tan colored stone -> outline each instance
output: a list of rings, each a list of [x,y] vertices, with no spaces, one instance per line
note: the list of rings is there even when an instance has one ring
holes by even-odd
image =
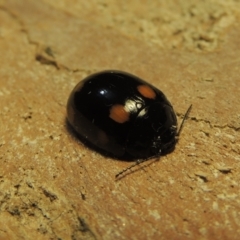
[[[218,39],[210,52],[197,52],[193,43],[192,52],[182,50],[189,47],[180,47],[177,51],[169,50],[171,43],[165,48],[151,41],[149,35],[153,34],[155,41],[160,36],[154,32],[157,27],[149,18],[153,13],[144,19],[143,24],[150,32],[140,39],[138,34],[125,31],[118,28],[119,22],[110,29],[106,28],[107,19],[97,24],[97,18],[91,17],[96,11],[93,0],[87,7],[90,11],[84,15],[77,15],[73,5],[63,5],[64,1],[55,2],[9,0],[0,2],[0,142],[0,239],[175,239],[238,239],[240,235],[239,165],[240,157],[240,105],[239,94],[240,90],[239,45],[240,25],[222,17],[221,12],[232,12],[235,5],[227,5],[225,9],[219,7],[214,10],[213,18],[222,20],[221,25],[224,30],[219,36],[202,34],[203,40]],[[165,92],[180,118],[192,102],[193,106],[190,118],[186,123],[179,142],[174,152],[156,161],[150,161],[138,166],[134,172],[126,174],[121,180],[115,182],[114,175],[132,163],[118,161],[107,158],[87,148],[79,142],[67,127],[65,106],[69,93],[78,81],[90,73],[109,68],[124,70],[144,78]],[[134,12],[127,12],[127,19],[143,18],[144,7],[130,0]],[[197,20],[201,18],[201,14],[207,6],[192,8]],[[174,17],[174,11],[164,14],[166,23]],[[170,33],[163,42],[169,41],[169,36],[177,41]],[[125,14],[122,10],[119,19],[124,19]],[[152,10],[157,14],[158,9],[153,6]],[[208,23],[207,14],[202,17]],[[185,18],[182,29],[187,26]],[[203,26],[196,20],[196,26]]]

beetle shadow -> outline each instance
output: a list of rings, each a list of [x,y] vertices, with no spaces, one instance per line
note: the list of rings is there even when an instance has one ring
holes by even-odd
[[[96,152],[102,155],[102,156],[110,158],[114,160],[123,161],[133,162],[138,159],[137,158],[135,159],[131,156],[126,154],[120,158],[119,158],[108,152],[100,148],[99,148],[83,137],[78,133],[75,130],[70,124],[67,119],[66,117],[65,120],[65,127],[66,129],[71,135],[74,139],[76,141],[80,141],[86,147],[92,151]]]

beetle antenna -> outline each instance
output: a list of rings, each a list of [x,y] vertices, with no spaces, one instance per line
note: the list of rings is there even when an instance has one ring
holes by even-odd
[[[177,139],[179,137],[181,132],[183,128],[184,123],[188,116],[191,110],[192,106],[192,104],[191,104],[184,115],[183,119],[180,126],[178,131],[176,135]]]
[[[142,160],[139,160],[139,158],[137,161],[128,167],[122,170],[122,171],[115,175],[115,178],[117,178],[124,173],[134,167],[138,165],[146,159]]]
[[[126,168],[122,170],[122,171],[115,175],[116,180],[120,175],[121,175],[127,171],[133,168],[138,165],[139,165],[144,162],[149,161],[147,160],[152,159],[152,157],[151,157],[144,159],[140,159],[136,160],[133,164]]]
[[[147,161],[149,159],[141,159],[143,160],[138,160],[134,163],[128,167],[122,170],[122,171],[115,175],[115,178],[117,178],[124,173],[129,170],[143,162]]]

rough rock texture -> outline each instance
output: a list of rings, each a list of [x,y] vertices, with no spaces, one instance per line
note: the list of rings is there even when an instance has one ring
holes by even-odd
[[[236,1],[181,1],[142,1],[130,0],[124,3],[114,0],[92,0],[88,1],[72,0],[21,0],[0,0],[0,239],[185,239],[240,239],[240,233],[240,96],[240,21],[240,3]],[[157,161],[146,162],[116,181],[115,174],[132,164],[104,157],[81,144],[66,126],[66,102],[70,92],[77,82],[89,74],[104,69],[117,69],[127,71],[147,80],[161,89],[172,103],[180,120],[189,105],[193,103],[193,108],[175,151]]]

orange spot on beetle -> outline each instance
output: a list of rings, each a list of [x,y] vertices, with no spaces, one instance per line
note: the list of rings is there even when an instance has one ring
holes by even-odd
[[[145,97],[147,98],[154,99],[156,98],[156,94],[154,90],[150,87],[146,85],[139,85],[137,88],[140,94]]]
[[[116,122],[120,123],[124,123],[128,121],[129,119],[129,114],[125,109],[123,105],[115,104],[117,105],[113,105],[110,110],[110,115],[108,116]]]

